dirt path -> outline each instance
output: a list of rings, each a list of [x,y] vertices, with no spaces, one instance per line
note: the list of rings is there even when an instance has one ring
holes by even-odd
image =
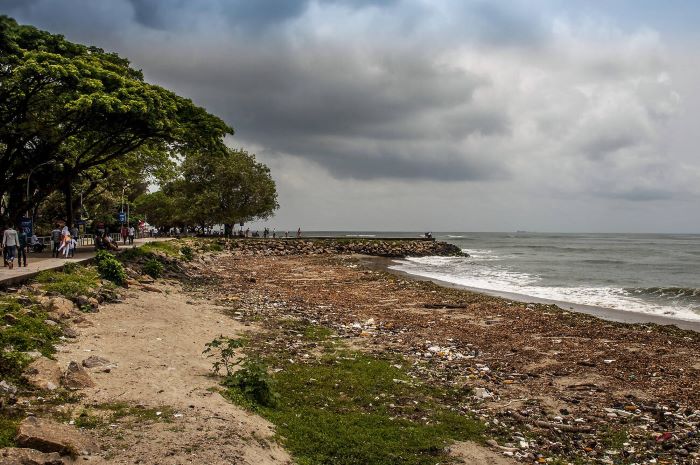
[[[91,355],[104,357],[117,366],[107,373],[97,371],[92,374],[96,387],[83,390],[83,406],[123,403],[159,410],[166,421],[146,421],[128,424],[115,424],[93,430],[105,448],[108,463],[173,464],[281,464],[292,463],[288,455],[271,438],[273,432],[269,423],[234,406],[212,390],[217,387],[217,380],[208,376],[212,361],[201,356],[204,345],[219,335],[235,336],[245,327],[223,315],[218,308],[205,301],[192,302],[174,287],[160,286],[164,293],[131,291],[124,303],[103,306],[99,313],[88,316],[88,322],[79,329],[81,334],[77,341],[60,348],[57,358],[64,365],[73,360],[80,362]]]

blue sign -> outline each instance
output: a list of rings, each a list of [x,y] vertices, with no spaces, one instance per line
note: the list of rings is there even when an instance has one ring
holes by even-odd
[[[118,216],[119,222],[123,224],[126,220],[126,214],[124,212],[120,212]]]
[[[33,235],[32,234],[33,224],[32,225],[32,220],[33,219],[24,217],[20,221],[20,226],[21,230],[27,234],[29,236]]]

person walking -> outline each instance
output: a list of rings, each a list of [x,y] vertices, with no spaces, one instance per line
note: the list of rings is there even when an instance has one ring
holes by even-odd
[[[18,267],[24,266],[26,269],[27,265],[27,257],[28,239],[28,235],[25,229],[21,228],[18,234],[18,244],[17,255]]]
[[[133,246],[134,242],[136,232],[134,227],[132,225],[128,230],[128,236],[129,244]]]
[[[9,225],[7,229],[4,231],[2,245],[5,251],[6,255],[6,259],[10,270],[14,269],[14,261],[16,257],[16,250],[19,244],[19,239],[17,231],[15,231],[12,225]]]
[[[123,225],[121,229],[121,235],[123,242],[124,245],[126,245],[128,236],[128,227],[127,229],[126,225]]]
[[[57,223],[51,233],[52,253],[52,258],[57,258],[59,254],[59,249],[61,241],[61,230]]]

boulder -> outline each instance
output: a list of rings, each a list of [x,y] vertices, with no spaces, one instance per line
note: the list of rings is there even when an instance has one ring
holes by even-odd
[[[21,422],[19,426],[16,441],[20,446],[35,449],[47,453],[57,453],[63,455],[84,455],[100,451],[97,444],[74,427],[59,423],[53,420],[34,417],[30,416]]]
[[[0,450],[0,462],[4,465],[61,465],[65,464],[58,453],[44,453],[37,450],[25,448],[4,448]]]
[[[70,318],[74,310],[74,305],[72,301],[62,297],[52,297],[48,302],[48,310],[50,314],[61,319],[65,319]]]
[[[94,387],[95,385],[87,371],[75,361],[71,361],[68,366],[61,380],[64,387],[71,389],[80,389]]]
[[[102,357],[93,355],[82,361],[82,366],[86,368],[93,368],[105,366],[110,364],[110,361]]]
[[[8,394],[13,395],[17,393],[17,387],[10,383],[4,380],[0,380],[0,395],[4,394]]]
[[[78,331],[71,327],[67,327],[63,329],[63,335],[68,338],[77,338],[79,335]]]
[[[36,388],[46,390],[54,390],[59,386],[62,373],[58,363],[45,357],[40,356],[31,363],[25,371],[24,377],[30,385]]]

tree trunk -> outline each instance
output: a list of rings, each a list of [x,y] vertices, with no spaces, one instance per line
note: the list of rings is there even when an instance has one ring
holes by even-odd
[[[64,184],[63,188],[65,199],[66,224],[69,228],[73,228],[74,216],[74,209],[72,191],[72,183],[70,179],[67,179]]]

